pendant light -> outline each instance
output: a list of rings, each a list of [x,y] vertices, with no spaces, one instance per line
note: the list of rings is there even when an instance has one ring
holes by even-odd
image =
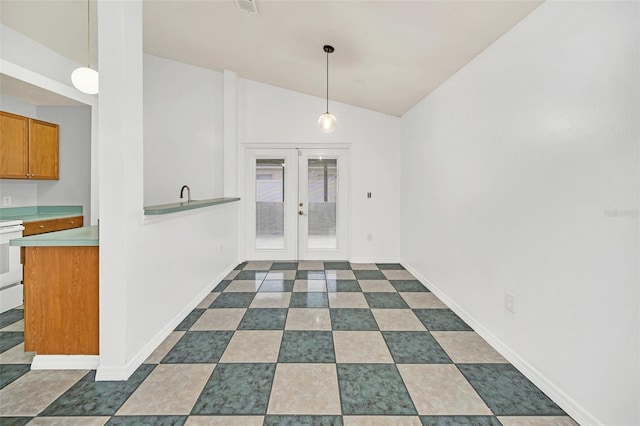
[[[324,133],[329,133],[335,131],[336,121],[336,117],[328,111],[329,85],[329,68],[328,61],[329,54],[334,52],[334,47],[330,45],[324,45],[323,49],[327,56],[326,62],[327,66],[326,79],[326,106],[327,104],[326,112],[319,117],[318,121],[318,125]]]
[[[71,75],[71,80],[74,86],[80,91],[87,94],[97,94],[99,86],[98,81],[98,72],[90,68],[90,0],[87,0],[87,67],[80,67],[74,70]]]

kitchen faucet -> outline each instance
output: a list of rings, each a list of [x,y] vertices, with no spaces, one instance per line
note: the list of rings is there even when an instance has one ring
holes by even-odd
[[[187,191],[187,202],[191,202],[191,195],[189,186],[185,185],[181,188],[180,192],[180,196],[181,200],[183,197],[183,193],[186,188]]]

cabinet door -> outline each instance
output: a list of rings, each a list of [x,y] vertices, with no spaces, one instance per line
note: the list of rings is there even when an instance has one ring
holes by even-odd
[[[60,231],[61,230],[71,229],[81,227],[83,226],[83,216],[72,217],[59,219],[56,220],[56,230]]]
[[[54,231],[58,230],[57,227],[57,223],[56,219],[51,219],[49,220],[45,220],[29,222],[25,222],[24,224],[23,236],[27,236],[40,234]]]
[[[38,179],[59,180],[59,162],[58,158],[59,152],[59,126],[54,124],[32,119],[30,119],[29,140],[29,171],[31,179]]]
[[[29,179],[28,162],[28,118],[0,111],[0,178],[17,179]]]

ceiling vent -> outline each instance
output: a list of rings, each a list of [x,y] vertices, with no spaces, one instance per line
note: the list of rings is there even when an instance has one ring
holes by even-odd
[[[254,15],[258,13],[257,9],[256,0],[236,0],[236,3],[241,11],[251,14],[255,14]]]

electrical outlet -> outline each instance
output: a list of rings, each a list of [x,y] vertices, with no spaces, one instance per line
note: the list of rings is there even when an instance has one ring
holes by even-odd
[[[504,300],[505,307],[508,311],[513,312],[514,312],[514,296],[511,292],[507,291],[506,293],[505,291],[505,302]]]
[[[11,206],[12,202],[11,196],[5,196],[2,198],[3,204],[3,206]]]
[[[367,241],[372,241],[373,238],[373,234],[371,233],[367,233],[366,237],[367,239]]]

